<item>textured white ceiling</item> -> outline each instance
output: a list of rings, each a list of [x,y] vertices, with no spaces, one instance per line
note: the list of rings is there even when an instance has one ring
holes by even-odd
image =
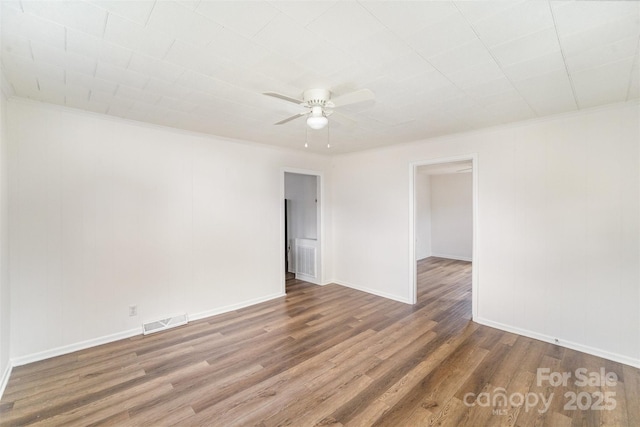
[[[331,152],[345,152],[415,140],[639,98],[640,2],[634,1],[240,1],[15,1],[2,1],[2,65],[7,79],[17,96],[130,119],[216,135],[301,149],[307,137],[311,150],[326,153],[325,143],[330,136]],[[307,131],[303,118],[276,127],[272,124],[303,110],[299,106],[261,94],[269,90],[300,98],[305,88],[328,88],[336,95],[367,87],[376,94],[376,100],[339,109],[358,122],[355,126],[343,126],[330,119],[329,130]]]

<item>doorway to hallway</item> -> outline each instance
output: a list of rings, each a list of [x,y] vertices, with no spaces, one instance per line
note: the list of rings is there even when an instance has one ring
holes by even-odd
[[[283,175],[283,241],[282,252],[284,260],[283,264],[284,284],[286,293],[286,282],[293,278],[320,285],[321,275],[321,248],[320,244],[321,228],[321,175],[308,172],[286,170]]]
[[[454,260],[469,264],[471,271],[471,308],[470,317],[477,317],[478,286],[477,273],[478,268],[477,239],[477,158],[474,154],[452,158],[438,159],[411,164],[411,178],[410,237],[410,285],[414,304],[418,301],[417,286],[422,274],[420,267],[432,263],[424,260]]]

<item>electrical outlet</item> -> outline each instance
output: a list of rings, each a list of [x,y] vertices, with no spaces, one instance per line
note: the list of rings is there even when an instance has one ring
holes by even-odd
[[[136,305],[132,305],[130,306],[129,307],[129,315],[130,317],[137,316],[137,307]]]

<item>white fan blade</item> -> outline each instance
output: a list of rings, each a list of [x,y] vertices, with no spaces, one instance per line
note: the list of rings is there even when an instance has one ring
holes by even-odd
[[[275,123],[275,125],[280,125],[288,122],[300,117],[308,114],[308,112],[302,112],[304,113],[300,113],[285,119],[279,122]]]
[[[304,101],[293,98],[288,96],[273,92],[266,92],[262,94],[269,96],[277,98],[294,103],[299,105],[304,103]]]
[[[356,125],[357,121],[350,117],[338,112],[332,111],[331,114],[331,119],[343,125],[347,126],[351,126]]]
[[[335,107],[343,106],[375,99],[375,95],[371,90],[367,89],[363,89],[345,94],[332,99],[331,100]]]

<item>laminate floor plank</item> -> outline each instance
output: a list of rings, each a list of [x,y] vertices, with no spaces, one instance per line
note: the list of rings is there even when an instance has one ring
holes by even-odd
[[[151,335],[138,336],[15,368],[0,403],[0,426],[317,426],[579,426],[640,426],[640,370],[566,348],[483,326],[471,321],[471,263],[431,257],[417,263],[417,304],[409,305],[333,284],[321,287],[291,278],[287,280],[286,296]],[[617,375],[616,384],[576,384],[575,372],[580,368],[592,373],[603,371]],[[550,384],[548,380],[538,381],[539,367],[556,374],[569,372],[574,376],[565,384]],[[605,410],[591,407],[600,394],[613,398],[616,404]],[[568,407],[566,393],[580,396],[579,404],[587,409]],[[549,406],[520,404],[518,397],[547,401]]]
[[[435,412],[440,412],[446,407],[446,403],[451,399],[459,388],[482,362],[489,352],[475,345],[472,334],[451,353],[440,365],[437,369],[430,372],[413,387],[405,392],[404,396],[395,404],[390,412],[372,425],[385,426],[410,425],[418,419],[422,420]],[[467,369],[462,369],[463,365]]]

